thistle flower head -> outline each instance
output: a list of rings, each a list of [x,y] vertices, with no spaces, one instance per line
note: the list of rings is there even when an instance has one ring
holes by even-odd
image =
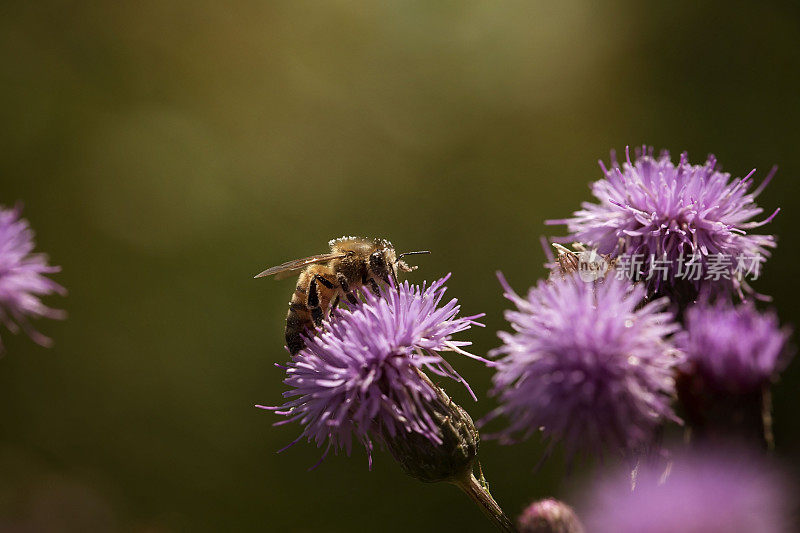
[[[674,285],[679,276],[697,289],[702,285],[731,286],[739,291],[747,276],[755,277],[775,244],[774,236],[753,234],[752,230],[770,221],[775,214],[760,222],[752,220],[764,211],[754,201],[775,173],[773,169],[759,187],[751,191],[753,171],[743,178],[731,178],[730,174],[719,171],[715,157],[711,154],[704,165],[691,165],[685,152],[675,165],[666,150],[655,158],[652,148],[643,147],[637,150],[633,162],[626,148],[626,161],[619,165],[613,153],[610,169],[600,163],[605,177],[591,184],[592,192],[599,203],[584,202],[571,218],[547,222],[567,225],[569,236],[559,240],[568,242],[577,241],[597,250],[602,254],[640,256],[646,264],[652,258],[670,266],[665,280],[660,270],[648,280],[650,291],[659,292]],[[694,261],[700,273],[682,271],[678,265]]]
[[[579,507],[588,531],[600,533],[670,533],[675,532],[730,533],[787,533],[792,530],[790,519],[796,495],[787,481],[773,466],[760,457],[738,450],[721,452],[704,451],[676,457],[667,469],[644,469],[636,473],[633,489],[629,472],[617,472],[597,480],[588,488],[585,505]]]
[[[21,218],[21,207],[10,209],[0,207],[0,320],[12,334],[22,329],[36,343],[47,346],[52,341],[34,329],[28,320],[39,318],[61,319],[65,316],[63,311],[48,307],[42,303],[40,297],[53,293],[65,294],[65,289],[45,276],[60,271],[60,267],[48,265],[47,257],[43,254],[33,252],[35,246],[34,233],[26,220]]]
[[[777,316],[772,312],[759,313],[750,302],[734,306],[727,301],[721,299],[715,303],[702,300],[688,309],[685,318],[685,330],[676,336],[676,343],[687,356],[681,370],[690,374],[698,373],[707,385],[720,392],[743,393],[759,390],[773,378],[788,362],[785,348],[790,332],[785,328],[780,328]]]
[[[519,517],[517,522],[519,533],[583,533],[584,529],[572,508],[560,501],[552,498],[549,498],[531,503]]]
[[[296,421],[305,427],[295,443],[304,437],[318,446],[327,445],[326,451],[344,449],[349,456],[354,437],[371,452],[373,438],[386,439],[414,432],[435,444],[443,443],[441,421],[435,416],[441,392],[422,374],[422,370],[466,384],[459,374],[445,361],[440,352],[453,351],[474,357],[461,349],[470,342],[453,340],[452,336],[470,328],[481,315],[458,318],[459,306],[454,298],[441,306],[448,276],[425,286],[413,286],[406,282],[397,287],[385,287],[379,297],[366,292],[364,302],[334,314],[320,333],[306,340],[306,347],[292,358],[286,367],[285,384],[292,388],[283,395],[290,399],[276,411],[288,418],[278,424]]]
[[[500,406],[488,416],[488,420],[503,414],[511,423],[499,436],[504,440],[513,441],[516,434],[526,438],[540,429],[552,444],[562,440],[570,456],[579,451],[601,451],[604,447],[625,451],[646,446],[664,419],[675,419],[670,403],[675,391],[672,370],[678,356],[665,337],[678,329],[670,314],[663,311],[666,301],[658,300],[639,308],[645,295],[644,287],[611,277],[598,284],[584,282],[576,274],[559,281],[541,282],[530,290],[526,298],[518,297],[500,275],[506,296],[517,307],[504,315],[515,331],[498,333],[504,344],[489,355],[501,357],[496,363],[492,394],[499,397]]]

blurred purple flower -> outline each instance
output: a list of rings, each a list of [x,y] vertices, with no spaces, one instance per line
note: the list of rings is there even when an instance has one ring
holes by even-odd
[[[581,516],[588,530],[597,533],[672,533],[676,532],[697,533],[788,533],[794,530],[790,525],[792,509],[796,502],[796,494],[793,488],[771,463],[767,463],[764,458],[739,451],[732,451],[712,453],[706,452],[677,456],[667,470],[648,468],[636,472],[633,491],[629,471],[622,471],[594,481],[589,488],[584,505],[579,507]]]
[[[551,498],[534,502],[527,507],[518,518],[517,525],[520,533],[583,533],[584,530],[581,523],[572,508],[561,501]]]
[[[676,343],[687,356],[682,369],[690,374],[699,373],[707,384],[719,392],[742,393],[756,391],[769,382],[787,363],[785,346],[790,334],[787,328],[780,328],[777,316],[773,312],[759,313],[752,304],[746,303],[735,306],[724,300],[712,304],[704,300],[689,308],[685,317],[685,330],[676,336]]]
[[[283,396],[291,399],[278,408],[267,407],[288,418],[278,424],[298,421],[305,428],[292,445],[304,437],[320,446],[328,444],[323,459],[332,446],[335,452],[342,448],[350,455],[353,436],[365,446],[371,457],[372,439],[384,434],[393,436],[400,432],[416,432],[436,444],[441,443],[440,428],[425,405],[438,400],[437,392],[419,372],[423,370],[463,383],[474,398],[472,391],[461,377],[440,355],[440,351],[451,351],[481,359],[462,350],[469,342],[452,340],[452,335],[469,329],[481,315],[457,318],[460,307],[455,298],[440,307],[449,275],[427,286],[412,286],[406,281],[397,288],[386,287],[379,298],[366,291],[365,301],[348,310],[338,310],[325,325],[325,330],[306,340],[307,346],[288,363],[284,383],[293,388]]]
[[[672,262],[665,285],[674,285],[678,272],[678,263],[685,264],[696,254],[695,261],[702,264],[702,279],[690,280],[696,289],[710,282],[704,279],[710,262],[730,263],[728,270],[731,279],[720,278],[712,283],[731,286],[737,290],[747,286],[743,279],[747,275],[752,276],[770,254],[768,248],[775,248],[775,238],[770,235],[747,234],[751,230],[771,221],[778,210],[765,220],[758,222],[752,219],[764,211],[754,201],[774,175],[774,168],[754,191],[750,192],[754,170],[743,178],[731,178],[730,174],[718,171],[716,158],[711,154],[704,165],[691,165],[685,152],[675,166],[666,150],[655,159],[652,147],[643,147],[636,150],[634,162],[626,147],[626,161],[620,166],[613,152],[610,169],[599,163],[606,177],[591,184],[592,192],[600,203],[583,202],[581,210],[575,212],[572,218],[548,221],[549,224],[565,224],[570,232],[569,237],[559,238],[559,242],[579,242],[597,249],[600,254],[627,255],[641,254],[645,264],[649,265],[650,258]],[[661,292],[665,283],[658,272],[648,281],[651,291]],[[734,275],[737,266],[741,267],[738,276]]]
[[[0,320],[10,332],[17,333],[21,328],[34,342],[47,347],[51,344],[51,340],[34,329],[28,320],[37,318],[64,319],[65,313],[61,310],[50,308],[43,304],[40,297],[53,293],[66,294],[66,290],[57,283],[44,276],[60,271],[60,267],[48,265],[46,255],[32,252],[35,246],[34,233],[26,219],[21,218],[21,205],[11,209],[0,207]]]
[[[502,357],[496,363],[492,394],[499,397],[500,405],[482,423],[503,414],[511,423],[499,436],[504,441],[513,442],[515,433],[526,438],[540,429],[553,445],[562,440],[570,457],[579,451],[602,452],[604,448],[635,452],[650,443],[656,429],[666,419],[677,421],[670,404],[675,392],[673,368],[677,361],[677,353],[665,337],[678,329],[670,314],[662,311],[667,303],[664,298],[637,309],[645,295],[644,287],[611,277],[599,284],[583,282],[576,274],[555,282],[540,282],[523,298],[514,293],[503,277],[499,275],[506,296],[518,308],[504,313],[515,332],[499,332],[503,345],[489,354]]]

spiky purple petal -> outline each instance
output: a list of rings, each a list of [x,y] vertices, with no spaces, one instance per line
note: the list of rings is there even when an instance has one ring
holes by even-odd
[[[774,312],[759,313],[750,302],[734,306],[723,299],[713,304],[703,300],[689,308],[685,317],[685,330],[676,336],[676,342],[686,355],[684,370],[690,373],[699,373],[708,385],[721,392],[742,393],[758,390],[776,376],[788,362],[786,344],[790,334],[788,329],[780,327],[778,319]]]
[[[591,189],[598,203],[584,202],[570,219],[547,221],[552,224],[565,224],[570,234],[559,241],[576,241],[597,249],[601,253],[615,256],[641,254],[645,262],[652,256],[657,260],[667,260],[672,266],[665,282],[659,272],[648,281],[651,291],[661,293],[674,284],[681,273],[677,263],[688,261],[694,253],[702,263],[703,276],[688,281],[698,289],[702,286],[728,286],[740,291],[762,266],[775,242],[774,236],[755,234],[750,231],[769,221],[775,213],[762,222],[754,219],[764,211],[754,201],[774,174],[774,168],[759,187],[752,191],[754,171],[743,178],[731,178],[730,174],[718,170],[716,158],[711,154],[704,165],[690,165],[686,152],[682,154],[678,163],[674,165],[667,150],[655,158],[651,146],[637,149],[633,162],[626,148],[626,160],[620,165],[612,153],[611,167],[607,168],[600,162],[605,177],[593,183]],[[709,264],[719,257],[730,258],[729,279],[712,277],[706,279]]]
[[[525,438],[540,430],[553,444],[563,441],[569,455],[582,451],[599,452],[608,448],[625,451],[637,449],[649,444],[657,427],[666,419],[676,419],[670,404],[675,392],[672,370],[677,361],[677,353],[666,338],[678,328],[665,308],[665,300],[654,301],[639,309],[646,292],[642,286],[611,278],[599,284],[583,282],[576,274],[554,282],[540,282],[523,298],[517,295],[500,276],[506,297],[515,304],[516,310],[506,311],[505,316],[515,331],[498,333],[504,344],[489,355],[501,357],[496,363],[492,394],[499,398],[500,405],[488,418],[505,415],[510,424],[499,436],[510,442],[518,435]]]
[[[52,293],[65,294],[66,290],[60,285],[45,276],[60,271],[60,267],[48,265],[47,255],[32,252],[35,248],[34,233],[27,220],[21,218],[21,205],[12,209],[0,208],[0,321],[11,333],[16,333],[21,329],[37,343],[46,346],[51,345],[51,340],[34,329],[29,320],[39,318],[62,319],[65,315],[64,311],[51,308],[42,303],[41,297]]]
[[[405,281],[398,288],[385,287],[379,297],[366,292],[364,302],[333,314],[320,333],[307,339],[307,346],[292,358],[287,367],[284,383],[292,388],[283,395],[291,399],[275,410],[288,418],[280,423],[297,422],[305,427],[300,437],[337,451],[343,449],[349,456],[354,438],[371,451],[373,438],[380,438],[381,432],[392,435],[402,432],[415,432],[435,443],[441,442],[440,429],[425,406],[436,400],[437,394],[430,382],[420,377],[420,371],[426,370],[462,383],[469,389],[462,377],[445,361],[440,352],[451,351],[471,355],[461,349],[470,342],[452,340],[452,336],[470,328],[481,315],[457,318],[460,307],[455,298],[442,305],[447,276],[427,286],[414,286]]]

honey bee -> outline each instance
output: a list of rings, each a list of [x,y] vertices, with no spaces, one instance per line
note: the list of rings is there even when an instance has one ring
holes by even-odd
[[[329,241],[330,253],[316,255],[287,262],[267,269],[254,277],[259,278],[274,275],[276,279],[283,279],[300,271],[298,282],[289,304],[285,330],[286,343],[291,355],[297,354],[304,346],[303,336],[305,332],[321,326],[324,320],[338,305],[341,298],[346,298],[349,303],[354,304],[358,302],[356,291],[366,287],[378,296],[380,289],[379,284],[397,283],[397,271],[410,272],[416,269],[403,262],[402,256],[431,253],[427,251],[406,252],[397,256],[393,246],[388,240],[353,237],[342,237]]]

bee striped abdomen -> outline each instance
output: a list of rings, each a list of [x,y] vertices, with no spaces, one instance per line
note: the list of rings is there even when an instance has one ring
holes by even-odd
[[[285,333],[285,337],[288,349],[292,355],[298,353],[304,346],[304,342],[302,336],[307,330],[314,327],[313,321],[310,313],[304,304],[293,303],[290,306],[286,321]]]
[[[307,267],[301,274],[290,303],[286,321],[285,336],[288,349],[292,355],[296,354],[305,346],[303,335],[314,329],[316,325],[320,325],[330,309],[331,302],[337,294],[337,287],[330,281],[334,277],[325,265],[315,265]]]

